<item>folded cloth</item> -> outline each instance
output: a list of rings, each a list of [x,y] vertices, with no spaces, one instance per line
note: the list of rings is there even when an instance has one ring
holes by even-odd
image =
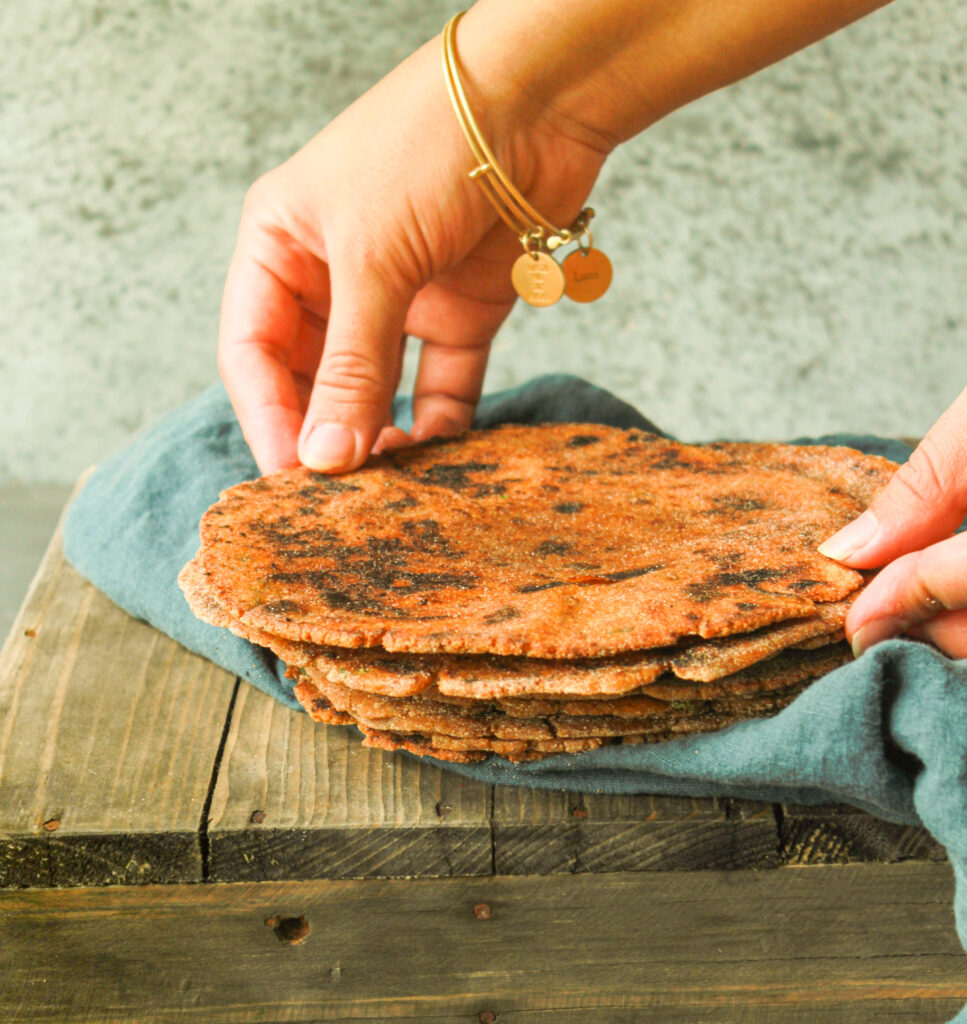
[[[589,792],[725,795],[776,802],[809,803],[847,802],[893,822],[921,823],[946,847],[956,878],[955,909],[960,940],[967,946],[967,663],[952,661],[926,644],[892,639],[818,681],[775,717],[736,724],[719,732],[654,744],[615,746],[518,765],[495,756],[477,765],[445,765],[448,769],[487,782]],[[65,552],[76,568],[122,607],[295,709],[299,708],[281,663],[271,653],[194,618],[178,587],[175,577],[198,547],[198,520],[223,489],[258,475],[223,388],[217,385],[169,415],[102,464],[71,506],[64,527]],[[509,422],[591,422],[657,431],[638,411],[609,393],[571,376],[553,375],[483,398],[474,425],[484,427]],[[799,437],[795,443],[843,444],[903,462],[912,450],[898,441],[839,434],[812,439]],[[412,421],[408,400],[397,399],[394,418],[405,429]]]

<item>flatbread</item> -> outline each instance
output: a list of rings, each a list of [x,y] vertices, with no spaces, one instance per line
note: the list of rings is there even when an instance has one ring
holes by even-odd
[[[200,619],[210,625],[228,629],[236,635],[258,645],[269,649],[287,665],[296,667],[306,665],[327,649],[321,647],[267,634],[250,626],[246,626],[230,614],[214,596],[201,563],[196,559],[191,559],[179,572],[178,583],[193,613]]]
[[[361,727],[400,734],[419,734],[461,741],[461,747],[484,740],[529,742],[596,737],[612,737],[681,728],[693,720],[706,720],[711,716],[749,718],[771,713],[778,703],[793,696],[843,658],[808,656],[806,664],[797,664],[785,655],[789,662],[781,688],[740,695],[723,685],[712,699],[668,702],[639,697],[632,706],[628,699],[556,703],[543,716],[525,717],[505,711],[499,703],[482,702],[466,707],[456,707],[425,698],[390,698],[361,693],[310,672],[303,672],[293,692],[312,716],[320,709],[328,715],[331,708],[347,714]]]
[[[814,616],[765,627],[753,633],[706,640],[689,645],[670,655],[667,668],[683,680],[707,682],[722,678],[770,657],[789,647],[805,648],[810,642],[822,647],[841,632],[847,615],[858,591],[841,601],[817,604]]]
[[[573,715],[603,714],[641,716],[653,709],[655,703],[711,701],[766,693],[786,688],[803,680],[812,680],[830,672],[851,660],[852,656],[849,646],[840,642],[823,648],[801,653],[796,648],[744,670],[711,683],[681,681],[667,675],[660,680],[625,695],[601,698],[542,697],[496,698],[495,705],[506,714],[528,717],[561,713]]]
[[[368,730],[364,732],[363,746],[391,751],[402,750],[421,756],[429,756],[452,763],[473,763],[485,760],[490,754],[486,751],[442,751],[434,748],[430,738],[420,735],[401,735],[378,730]],[[541,757],[547,755],[537,754]]]
[[[628,734],[615,738],[593,737],[582,739],[562,739],[550,741],[511,741],[493,740],[471,747],[472,741],[455,740],[437,735],[410,734],[360,727],[364,734],[363,745],[388,750],[404,750],[420,756],[430,756],[443,761],[470,763],[483,760],[490,754],[497,754],[517,763],[538,760],[560,753],[577,753],[614,744],[635,744],[663,741],[722,729],[743,719],[742,716],[710,716],[678,724],[668,729]],[[777,699],[769,714],[775,714],[794,699],[795,694]]]
[[[269,648],[290,666],[310,666],[340,683],[368,692],[398,697],[414,696],[431,690],[436,698],[481,699],[528,694],[584,696],[627,693],[660,678],[667,670],[684,679],[709,681],[729,675],[792,646],[823,645],[842,638],[842,626],[855,595],[841,601],[817,605],[813,617],[768,626],[751,633],[598,659],[536,659],[473,655],[427,655],[394,653],[375,648],[354,650],[324,647],[276,637],[234,619],[214,598],[199,562],[192,560],[178,578],[194,613],[211,624],[225,627],[253,642]]]
[[[637,723],[625,722],[619,731],[611,733],[589,729],[586,733],[576,729],[567,731],[552,739],[510,740],[499,737],[455,737],[441,733],[434,733],[429,737],[436,748],[461,750],[484,749],[503,751],[530,749],[553,752],[569,749],[569,744],[597,741],[601,745],[623,739],[627,736],[645,741],[649,736],[687,735],[696,732],[707,731],[753,717],[768,717],[785,707],[801,692],[802,686],[773,696],[767,701],[760,702],[755,714],[749,714],[746,709],[734,710],[709,708],[703,712],[679,716],[665,721],[654,719]]]
[[[401,697],[420,695],[472,700],[531,695],[571,697],[618,695],[634,691],[661,678],[669,671],[686,680],[710,681],[734,674],[787,648],[800,646],[800,638],[831,643],[843,634],[832,624],[844,621],[851,600],[818,606],[823,613],[810,620],[763,628],[755,633],[739,635],[718,641],[702,641],[684,648],[664,648],[597,659],[553,659],[501,658],[497,656],[395,655],[377,650],[323,650],[305,664],[350,687],[372,693]],[[822,629],[824,636],[811,635]]]
[[[754,444],[682,445],[650,434],[591,425],[550,425],[538,427],[510,426],[402,449],[379,456],[356,472],[335,479],[300,467],[233,487],[202,517],[199,561],[215,601],[238,625],[288,640],[343,647],[381,646],[390,651],[496,654],[551,658],[595,657],[674,644],[684,636],[721,637],[816,613],[817,603],[840,601],[862,584],[861,575],[817,554],[816,546],[863,510],[896,469],[894,463],[847,449]]]
[[[392,728],[396,731],[437,731],[460,735],[504,735],[499,726],[510,719],[510,728],[517,730],[520,724],[513,719],[556,722],[563,716],[602,716],[642,718],[668,715],[673,703],[680,711],[690,700],[694,706],[750,706],[746,698],[788,688],[823,675],[851,659],[850,647],[841,643],[827,649],[804,652],[788,652],[712,684],[676,683],[657,684],[628,696],[581,699],[533,697],[484,700],[441,701],[434,693],[408,698],[387,697],[349,688],[311,668],[290,672],[300,687],[311,686],[310,693],[324,695],[329,703],[363,721],[399,716],[411,718],[406,729],[401,721]],[[554,733],[543,732],[527,738],[547,738]]]

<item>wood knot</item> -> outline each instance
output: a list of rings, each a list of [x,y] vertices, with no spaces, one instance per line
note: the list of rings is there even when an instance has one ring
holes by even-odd
[[[474,906],[473,911],[474,915],[477,919],[484,920],[490,919],[492,915],[491,907],[485,903],[480,903]]]
[[[496,1020],[496,1014],[486,1009],[485,1011],[481,1011],[478,1017],[480,1024],[495,1024]]]
[[[264,822],[265,818],[265,810],[257,809],[252,811],[250,818],[250,823],[255,824],[260,824]]]
[[[311,926],[304,916],[294,917],[283,917],[278,914],[265,919],[265,925],[272,928],[277,937],[281,942],[292,945],[299,944],[307,938],[311,931]]]
[[[52,817],[42,823],[43,829],[49,832],[56,831],[61,826],[61,821],[59,817]]]

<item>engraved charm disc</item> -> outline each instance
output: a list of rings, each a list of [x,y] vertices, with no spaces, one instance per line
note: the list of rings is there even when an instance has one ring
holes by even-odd
[[[606,292],[612,280],[612,266],[609,259],[600,249],[576,249],[566,257],[561,266],[565,280],[565,294],[573,301],[583,303],[593,302]]]
[[[564,293],[565,279],[561,267],[547,252],[529,252],[521,255],[515,262],[512,269],[512,283],[518,295],[527,303],[536,307],[545,307],[556,303]]]

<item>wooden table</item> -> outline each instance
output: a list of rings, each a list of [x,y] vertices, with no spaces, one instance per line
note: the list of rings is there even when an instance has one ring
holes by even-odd
[[[477,783],[408,758],[364,749],[351,731],[315,725],[118,609],[65,564],[55,537],[0,658],[0,1021],[235,1022],[396,1020],[452,1022],[802,1022],[946,1021],[967,1001],[967,963],[953,930],[951,874],[942,851],[922,829],[891,825],[846,807],[802,808],[733,800],[587,795],[521,790]]]

